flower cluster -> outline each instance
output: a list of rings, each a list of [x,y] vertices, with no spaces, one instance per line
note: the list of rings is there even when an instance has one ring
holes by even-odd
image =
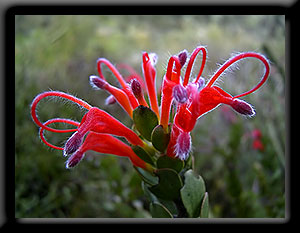
[[[63,151],[63,155],[69,157],[66,163],[67,168],[74,167],[82,160],[86,151],[90,150],[102,153],[128,157],[134,166],[150,171],[156,168],[152,160],[162,155],[186,160],[190,154],[192,142],[190,134],[199,118],[221,104],[227,105],[234,109],[237,113],[248,116],[254,116],[255,112],[252,106],[240,98],[254,92],[264,84],[270,74],[270,66],[268,61],[263,55],[253,52],[246,52],[235,55],[225,62],[212,76],[207,83],[202,76],[207,56],[207,51],[205,47],[199,46],[191,54],[188,59],[188,52],[185,50],[171,57],[168,62],[166,73],[163,78],[162,84],[159,94],[156,89],[156,71],[155,67],[158,58],[156,54],[144,52],[142,56],[142,68],[144,79],[137,73],[129,67],[123,64],[118,67],[129,71],[132,75],[124,79],[116,67],[104,58],[97,59],[98,76],[94,75],[89,77],[91,85],[95,88],[107,91],[111,95],[106,99],[107,104],[117,102],[127,113],[132,120],[135,127],[131,129],[127,127],[108,113],[83,101],[69,94],[58,91],[50,91],[42,93],[36,96],[31,105],[31,113],[33,121],[40,127],[39,133],[42,141],[50,147]],[[214,84],[223,72],[235,63],[246,58],[255,58],[262,62],[265,68],[263,76],[257,85],[249,91],[235,96],[231,95]],[[38,119],[36,109],[39,101],[47,97],[57,97],[66,99],[79,105],[87,111],[80,122],[62,118],[54,118],[43,123]],[[54,146],[45,139],[44,130],[59,133],[74,132],[63,147]],[[102,71],[103,65],[107,66],[121,86],[116,88],[107,81]],[[196,58],[201,51],[202,55],[202,62],[196,78],[190,78],[192,69]],[[48,126],[58,122],[76,126],[71,129],[56,129]],[[113,136],[124,137],[128,143],[124,142]],[[158,103],[158,94],[161,95],[161,104]],[[186,66],[184,75],[181,74],[183,66]]]

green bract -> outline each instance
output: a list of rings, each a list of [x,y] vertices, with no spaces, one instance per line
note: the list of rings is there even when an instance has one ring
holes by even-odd
[[[162,126],[163,125],[158,125],[153,129],[151,137],[153,147],[156,149],[161,152],[165,152],[166,149],[169,143],[170,139],[170,130],[167,131],[169,132],[165,132]]]
[[[135,125],[136,128],[139,132],[146,140],[151,141],[151,135],[154,128],[155,127],[158,125],[158,119],[156,115],[150,108],[140,105],[133,111],[133,121]]]

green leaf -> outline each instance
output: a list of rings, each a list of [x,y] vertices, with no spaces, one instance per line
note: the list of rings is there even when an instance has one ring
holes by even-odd
[[[134,166],[135,169],[144,182],[147,183],[152,186],[158,184],[158,178],[155,176],[154,176],[148,172],[144,170],[141,168]]]
[[[167,208],[160,203],[156,202],[151,202],[150,205],[150,212],[153,218],[173,218],[172,214],[171,214]]]
[[[147,184],[143,181],[142,181],[141,185],[143,190],[146,197],[147,198],[151,201],[149,202],[159,202],[158,198],[152,193],[151,193],[149,189],[149,185]]]
[[[133,111],[133,121],[137,130],[140,132],[143,137],[149,141],[151,141],[151,134],[153,130],[158,124],[158,119],[156,115],[150,108],[140,105]]]
[[[155,172],[159,178],[159,183],[149,188],[150,191],[159,198],[167,200],[174,200],[180,197],[180,190],[182,187],[182,181],[180,177],[177,172],[172,169],[166,168],[162,168],[164,169],[157,169]]]
[[[169,212],[173,215],[177,215],[177,209],[175,203],[173,201],[161,199],[157,198],[149,189],[149,185],[148,186],[143,180],[141,185],[143,190],[146,197],[146,198],[150,200],[150,202],[156,202],[161,204],[168,209]]]
[[[137,156],[147,163],[151,164],[151,165],[155,166],[155,165],[151,157],[142,147],[133,145],[131,147],[133,151],[134,151]]]
[[[176,205],[173,201],[161,199],[158,199],[158,202],[162,204],[163,206],[167,208],[170,213],[174,216],[174,215],[178,215],[178,211]]]
[[[208,194],[206,191],[201,205],[200,217],[203,218],[208,218],[209,212],[209,207]]]
[[[153,129],[151,137],[152,144],[154,147],[156,149],[161,152],[165,152],[166,149],[169,143],[170,139],[170,131],[168,128],[168,132],[165,132],[162,125],[158,125]]]
[[[204,181],[201,176],[196,177],[193,171],[194,170],[188,170],[184,175],[185,178],[184,185],[180,192],[181,194],[182,201],[190,217],[199,217],[200,213],[201,206],[202,200],[204,196],[205,190],[205,186]]]
[[[182,169],[184,165],[184,161],[180,160],[181,159],[173,158],[165,155],[160,157],[159,157],[157,161],[157,168],[161,169],[162,168],[170,168],[174,170],[179,173]]]

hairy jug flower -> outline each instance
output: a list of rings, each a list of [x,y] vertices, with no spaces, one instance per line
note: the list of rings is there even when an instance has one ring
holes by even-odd
[[[247,52],[241,53],[227,60],[212,76],[206,85],[202,75],[206,61],[207,51],[205,47],[199,46],[192,53],[188,60],[188,53],[185,49],[177,55],[171,56],[168,62],[167,69],[162,82],[161,93],[157,93],[156,86],[156,72],[155,67],[158,58],[156,54],[143,52],[142,57],[142,68],[144,79],[128,65],[120,64],[117,68],[127,70],[129,74],[128,78],[123,77],[116,67],[103,57],[97,60],[98,75],[89,76],[89,80],[92,87],[107,91],[109,95],[105,102],[109,104],[116,102],[120,105],[133,121],[134,126],[131,130],[105,111],[93,106],[78,98],[66,93],[58,91],[50,91],[39,94],[34,99],[31,105],[31,113],[33,121],[40,127],[39,135],[44,143],[54,149],[62,150],[64,156],[69,157],[66,163],[67,168],[74,167],[84,158],[84,154],[90,150],[106,154],[112,154],[129,158],[133,165],[151,172],[156,168],[155,160],[160,156],[165,155],[183,160],[188,159],[192,146],[191,133],[198,119],[221,104],[227,105],[234,109],[237,113],[248,116],[254,116],[255,112],[252,106],[240,98],[252,93],[262,86],[266,81],[270,72],[270,66],[268,61],[263,55],[253,52]],[[255,58],[262,62],[265,68],[263,77],[255,87],[248,91],[236,96],[232,96],[217,86],[215,82],[225,70],[238,61],[247,58]],[[66,99],[82,107],[87,111],[80,122],[62,118],[53,118],[43,123],[39,120],[36,110],[38,103],[43,99],[49,97],[56,97]],[[44,130],[59,133],[74,132],[62,147],[54,146],[45,139]],[[106,65],[120,84],[120,88],[109,84],[102,72],[102,65]],[[190,76],[196,57],[201,51],[202,61],[199,72],[194,80],[190,80]],[[76,127],[71,129],[56,129],[49,126],[54,123],[64,123]],[[182,68],[187,64],[184,76],[180,75]],[[161,102],[159,106],[157,94],[161,94]],[[122,141],[114,136],[123,137],[127,142]]]
[[[200,46],[193,51],[188,64],[181,88],[186,88],[188,97],[186,102],[182,103],[178,100],[178,108],[174,120],[174,124],[176,128],[173,126],[172,130],[173,138],[172,135],[167,154],[173,157],[178,157],[182,159],[186,159],[189,151],[191,148],[187,148],[188,142],[189,140],[187,136],[183,137],[182,136],[190,133],[194,127],[198,119],[205,114],[214,109],[221,104],[225,104],[230,106],[237,112],[243,115],[250,116],[254,116],[255,112],[252,106],[239,98],[252,93],[262,86],[269,76],[270,70],[270,66],[268,60],[261,54],[250,52],[241,53],[229,59],[215,72],[207,84],[204,84],[204,80],[201,76],[203,71],[207,53],[205,47]],[[234,63],[245,58],[255,58],[261,61],[265,67],[265,71],[263,76],[259,83],[252,89],[242,94],[236,96],[232,96],[214,84],[215,82],[222,73]],[[189,77],[195,59],[200,50],[203,54],[202,63],[196,79],[189,83]],[[168,69],[174,69],[178,76],[178,66],[176,67],[169,63]],[[169,88],[174,88],[175,84],[169,84]],[[178,149],[182,144],[184,149],[183,151]],[[186,138],[184,143],[182,143],[182,138]],[[175,91],[175,95],[176,95],[180,92]],[[173,96],[177,100],[177,96]],[[166,75],[165,79],[169,78]],[[177,85],[181,85],[177,82]]]

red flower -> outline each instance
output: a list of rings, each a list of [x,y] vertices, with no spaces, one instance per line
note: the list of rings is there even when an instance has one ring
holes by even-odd
[[[120,122],[107,113],[95,107],[92,107],[85,102],[71,95],[65,93],[54,91],[40,93],[33,101],[31,105],[31,114],[34,121],[40,128],[40,135],[41,139],[45,144],[54,149],[63,150],[65,156],[71,155],[66,164],[66,168],[74,167],[84,157],[84,153],[88,150],[93,150],[101,153],[105,153],[128,157],[134,165],[150,171],[152,170],[152,167],[137,156],[133,151],[130,146],[127,145],[120,140],[110,135],[110,134],[124,137],[133,145],[137,145],[145,148],[144,142],[130,129],[125,126]],[[37,117],[36,110],[37,105],[42,99],[50,96],[64,98],[72,101],[88,110],[82,119],[81,123],[67,119],[57,118],[49,120],[42,124]],[[45,130],[59,133],[74,132],[72,136],[68,139],[63,148],[50,144],[45,138],[43,132]],[[73,125],[77,127],[76,129],[55,129],[48,126],[48,125],[59,122]],[[85,134],[88,136],[84,139]]]
[[[261,142],[262,135],[261,131],[258,129],[254,129],[251,134],[251,135],[253,139],[252,148],[256,150],[263,151],[264,149],[264,145],[262,141]]]
[[[201,76],[205,65],[207,52],[205,47],[199,46],[194,50],[189,58],[184,78],[181,77],[181,70],[189,57],[186,49],[177,55],[172,56],[169,60],[166,73],[163,79],[161,91],[161,103],[159,109],[156,87],[156,74],[155,65],[158,57],[153,53],[149,54],[145,52],[142,55],[142,67],[145,83],[142,79],[132,68],[123,64],[119,67],[127,70],[130,74],[125,80],[116,68],[105,58],[97,59],[97,65],[99,76],[90,75],[90,82],[93,87],[107,91],[110,95],[106,101],[108,103],[118,102],[133,120],[133,113],[140,105],[144,106],[142,112],[149,121],[149,124],[160,124],[164,131],[156,131],[158,135],[171,133],[170,137],[163,137],[165,142],[166,138],[170,138],[165,150],[163,144],[158,145],[160,155],[161,153],[184,160],[188,157],[191,150],[192,144],[190,133],[200,117],[222,104],[226,104],[242,115],[251,116],[255,114],[253,107],[239,98],[247,95],[257,90],[268,78],[270,71],[269,63],[264,56],[253,52],[247,52],[239,54],[231,58],[220,67],[205,85],[205,79]],[[40,128],[40,136],[42,141],[50,147],[63,151],[63,155],[69,157],[66,163],[67,168],[73,167],[81,161],[86,151],[91,150],[102,153],[128,157],[133,165],[152,171],[153,167],[138,156],[132,148],[141,148],[150,155],[155,150],[151,143],[151,128],[141,129],[144,125],[139,124],[136,130],[129,129],[119,121],[101,109],[93,107],[84,101],[73,96],[59,91],[50,91],[39,94],[33,101],[31,107],[31,113],[33,120]],[[214,84],[220,75],[229,67],[236,62],[245,58],[255,58],[261,61],[265,67],[265,72],[261,80],[254,88],[240,95],[232,96]],[[51,119],[43,123],[38,118],[36,112],[37,104],[45,97],[58,97],[72,101],[87,110],[80,123],[69,119],[57,118]],[[44,130],[60,133],[73,132],[73,134],[67,141],[63,147],[54,146],[46,140],[43,134]],[[102,64],[106,65],[117,79],[121,87],[114,87],[107,82],[102,72]],[[200,51],[202,55],[202,63],[197,77],[189,82],[191,72],[195,60]],[[67,129],[57,129],[49,127],[51,123],[60,123],[72,125],[77,128]],[[173,103],[175,103],[175,116],[169,114]],[[128,143],[123,142],[114,136],[124,137]],[[144,91],[148,96],[149,104],[144,97]],[[148,121],[139,121],[146,125]],[[146,138],[140,130],[147,134]],[[153,115],[158,118],[153,119]]]
[[[151,166],[147,164],[136,155],[133,151],[130,146],[127,145],[118,139],[108,134],[98,133],[91,131],[87,136],[84,142],[69,158],[66,163],[67,168],[73,167],[79,163],[84,156],[84,153],[89,150],[92,150],[101,153],[118,155],[119,156],[125,156],[129,158],[134,165],[143,168],[150,170]]]
[[[262,142],[260,141],[262,140],[256,139],[255,139],[252,144],[253,149],[257,150],[262,151],[264,150],[264,146]]]
[[[225,104],[230,106],[237,112],[243,115],[250,116],[254,116],[255,112],[252,106],[239,98],[254,92],[267,80],[270,72],[270,66],[266,58],[262,55],[252,52],[247,52],[239,54],[231,58],[218,69],[206,85],[204,83],[204,79],[201,77],[206,59],[206,48],[201,46],[194,50],[190,58],[182,84],[178,82],[180,69],[178,63],[178,58],[172,57],[169,62],[167,73],[164,79],[165,88],[163,85],[163,95],[164,93],[164,89],[170,93],[172,88],[175,92],[173,95],[174,99],[177,100],[178,106],[174,121],[175,128],[173,125],[171,140],[168,147],[168,155],[173,157],[175,156],[185,160],[191,148],[189,143],[190,139],[187,135],[191,132],[195,125],[197,120],[202,116],[215,108],[221,104]],[[259,83],[252,89],[242,94],[236,96],[232,96],[214,84],[217,79],[229,66],[242,59],[251,57],[258,59],[265,65],[265,72]],[[200,51],[202,51],[203,55],[202,63],[198,74],[195,80],[189,83],[188,82],[190,74],[195,58]],[[168,71],[175,69],[171,76],[167,76]],[[169,105],[171,97],[166,98],[166,105]],[[161,123],[165,128],[168,123],[161,122]],[[173,65],[173,61],[177,62],[175,68]],[[169,80],[175,77],[173,83]],[[183,146],[182,150],[177,149]],[[162,106],[164,106],[164,102],[162,102]],[[184,87],[186,91],[185,94]]]

